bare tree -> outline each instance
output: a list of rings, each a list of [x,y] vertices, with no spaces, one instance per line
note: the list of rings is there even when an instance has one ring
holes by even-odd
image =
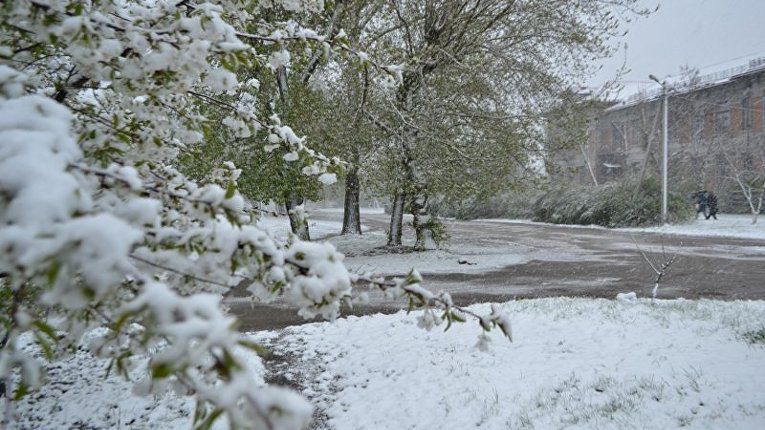
[[[765,198],[765,148],[760,147],[756,149],[752,148],[750,152],[743,148],[727,148],[719,145],[719,152],[726,162],[729,169],[729,177],[735,181],[746,200],[749,206],[752,217],[752,224],[756,224],[760,213],[763,207],[763,201]]]
[[[677,254],[667,255],[664,244],[662,241],[660,259],[653,259],[647,255],[638,244],[634,237],[632,237],[633,242],[643,259],[653,272],[655,276],[654,279],[654,286],[652,290],[652,301],[655,300],[660,286],[661,281],[677,258]]]

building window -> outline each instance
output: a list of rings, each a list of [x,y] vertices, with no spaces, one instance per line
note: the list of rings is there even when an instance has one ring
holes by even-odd
[[[731,119],[730,109],[724,108],[716,112],[714,117],[715,125],[715,134],[719,135],[727,133],[729,131],[731,123],[730,119]]]
[[[704,118],[700,112],[693,115],[691,119],[691,130],[690,141],[693,142],[697,141],[700,137],[702,135],[704,123]]]
[[[625,135],[623,126],[617,124],[612,122],[612,133],[614,146],[619,149],[624,148],[626,149]]]
[[[748,130],[752,128],[753,113],[753,109],[751,103],[750,97],[747,96],[743,99],[741,104],[742,116],[742,130]]]

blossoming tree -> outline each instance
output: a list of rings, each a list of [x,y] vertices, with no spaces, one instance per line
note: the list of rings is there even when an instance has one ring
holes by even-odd
[[[420,286],[421,278],[414,270],[404,279],[385,280],[347,272],[341,255],[329,244],[276,239],[257,225],[258,214],[237,191],[238,168],[223,162],[202,184],[191,181],[174,168],[172,160],[221,126],[241,137],[260,136],[264,151],[279,151],[287,162],[302,163],[303,173],[329,183],[342,162],[319,155],[276,116],[262,117],[258,98],[241,96],[253,82],[239,82],[235,71],[242,65],[276,71],[303,57],[346,55],[378,74],[398,77],[398,68],[376,65],[341,37],[327,38],[299,24],[323,9],[321,0],[17,0],[0,2],[0,292],[3,297],[0,333],[0,377],[4,382],[5,421],[12,419],[12,401],[40,383],[40,366],[18,339],[30,334],[50,361],[94,327],[107,327],[90,347],[95,354],[112,360],[111,370],[125,374],[135,357],[149,359],[149,375],[137,383],[137,391],[156,394],[171,389],[196,397],[195,427],[208,428],[223,415],[231,426],[245,428],[301,428],[310,420],[311,406],[296,394],[279,387],[253,387],[251,370],[241,358],[242,348],[255,347],[236,331],[236,320],[220,308],[220,293],[246,280],[254,300],[268,301],[281,296],[298,306],[301,316],[334,319],[343,305],[354,302],[353,284],[371,283],[393,296],[407,296],[414,307],[426,309],[419,320],[423,327],[475,317],[486,331],[497,325],[510,337],[509,321],[496,309],[484,316],[454,306],[447,294],[434,295]],[[214,124],[204,113],[214,109],[223,120]]]

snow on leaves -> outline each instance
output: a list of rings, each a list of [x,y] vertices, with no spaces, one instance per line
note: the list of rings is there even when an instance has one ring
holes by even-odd
[[[22,0],[4,4],[0,19],[0,90],[0,290],[9,291],[9,321],[3,320],[4,340],[0,347],[0,377],[20,395],[39,381],[36,365],[15,344],[21,333],[31,330],[49,359],[94,327],[108,326],[93,351],[112,360],[112,366],[122,374],[132,356],[149,356],[149,376],[135,387],[138,392],[157,393],[170,389],[197,396],[196,426],[207,429],[221,415],[238,428],[294,429],[304,427],[310,419],[312,406],[295,394],[280,388],[252,386],[253,375],[236,351],[247,344],[236,330],[236,322],[221,309],[220,292],[245,281],[254,298],[269,301],[281,295],[299,307],[301,316],[335,319],[342,305],[357,302],[350,289],[355,282],[366,282],[393,294],[409,296],[413,307],[425,308],[431,319],[420,324],[426,328],[439,321],[464,321],[466,313],[477,318],[485,329],[498,326],[509,336],[509,323],[497,313],[482,317],[454,306],[447,295],[434,295],[420,286],[421,277],[414,271],[404,280],[389,281],[349,274],[333,245],[290,240],[281,243],[256,225],[257,216],[236,189],[240,170],[226,162],[201,184],[188,179],[171,165],[175,156],[213,131],[204,109],[221,111],[222,124],[240,137],[262,135],[265,150],[283,150],[285,159],[306,164],[302,172],[330,184],[337,179],[329,170],[342,164],[315,152],[276,116],[258,117],[259,100],[250,95],[232,103],[231,94],[247,92],[253,83],[240,84],[234,71],[240,66],[287,66],[296,54],[287,50],[291,41],[318,43],[322,49],[335,49],[319,35],[292,22],[271,22],[261,12],[277,6],[286,11],[314,13],[322,8],[322,1],[291,0],[251,2],[224,0],[214,2],[113,0],[95,2]],[[23,370],[20,384],[12,377],[16,369]],[[343,44],[343,51],[363,57]]]

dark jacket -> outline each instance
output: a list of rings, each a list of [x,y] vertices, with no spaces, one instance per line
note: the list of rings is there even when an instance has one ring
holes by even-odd
[[[699,191],[699,192],[693,194],[695,204],[696,204],[701,208],[702,208],[708,204],[708,200],[707,193],[706,191]]]
[[[710,192],[706,199],[707,200],[707,204],[710,213],[717,213],[718,199],[716,195]]]

